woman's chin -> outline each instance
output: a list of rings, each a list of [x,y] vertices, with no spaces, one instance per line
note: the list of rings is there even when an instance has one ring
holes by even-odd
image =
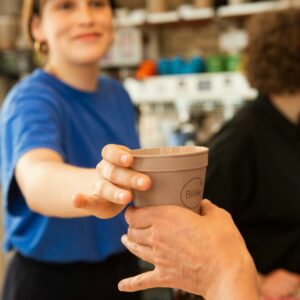
[[[87,65],[99,64],[100,60],[101,60],[102,56],[96,55],[82,56],[81,54],[81,56],[74,59],[74,63],[78,64]]]
[[[104,57],[105,53],[104,51],[99,51],[99,49],[95,49],[95,51],[85,51],[83,50],[76,53],[69,53],[69,59],[75,63],[76,64],[94,64],[99,63],[100,60]]]

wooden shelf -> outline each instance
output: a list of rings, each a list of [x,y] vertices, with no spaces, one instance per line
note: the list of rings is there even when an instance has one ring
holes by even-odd
[[[222,18],[223,17],[241,17],[256,14],[268,12],[276,10],[280,10],[287,9],[289,6],[289,2],[285,0],[286,1],[269,1],[253,3],[248,3],[228,6],[224,6],[219,8],[217,12],[217,16]]]
[[[177,11],[169,11],[171,12],[157,13],[148,13],[146,19],[148,24],[159,24],[179,22],[180,21],[180,17]]]
[[[144,11],[139,11],[139,14],[133,13],[115,20],[116,27],[131,27],[135,26],[140,27],[170,25],[179,24],[179,25],[212,20],[216,17],[221,18],[241,18],[261,13],[277,10],[282,10],[287,9],[290,5],[290,0],[274,0],[272,1],[267,1],[232,5],[222,6],[215,10],[212,8],[195,8],[191,6],[190,7],[186,6],[180,7],[175,11],[160,13],[153,13],[149,14]],[[299,3],[292,0],[293,5],[300,5],[300,0]]]

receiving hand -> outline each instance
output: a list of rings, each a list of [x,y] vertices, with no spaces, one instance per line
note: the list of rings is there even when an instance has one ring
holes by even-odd
[[[125,214],[129,227],[127,235],[122,237],[122,242],[132,253],[155,266],[155,270],[122,280],[119,284],[119,289],[123,291],[133,291],[157,287],[167,287],[176,288],[207,297],[207,299],[240,299],[244,293],[244,289],[240,294],[234,286],[236,281],[233,277],[238,276],[243,280],[245,272],[249,278],[245,281],[247,295],[250,289],[253,296],[249,295],[247,299],[257,299],[256,288],[256,271],[252,261],[241,236],[228,213],[224,210],[217,207],[205,199],[202,203],[201,216],[185,208],[174,206],[160,206],[135,209],[130,207]],[[243,287],[243,282],[238,281],[238,288]],[[236,293],[238,297],[233,297],[231,292]],[[226,298],[227,289],[231,289]]]
[[[93,195],[76,194],[73,199],[74,206],[88,211],[93,215],[100,218],[110,218],[122,211],[127,204],[132,200],[132,196],[131,189],[143,191],[150,188],[151,182],[150,178],[143,174],[134,171],[129,168],[133,162],[133,157],[127,147],[116,145],[106,145],[102,151],[102,161],[98,164],[96,169],[98,178],[95,184]]]

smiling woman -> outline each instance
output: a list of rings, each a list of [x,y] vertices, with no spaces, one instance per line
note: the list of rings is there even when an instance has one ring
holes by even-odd
[[[34,37],[32,36],[31,29],[31,24],[32,20],[35,15],[40,16],[40,15],[45,3],[48,0],[26,0],[28,1],[24,1],[22,15],[23,27],[22,25],[23,31],[23,33],[27,40],[27,42],[32,44],[34,41]],[[111,0],[107,2],[109,2],[112,8],[113,9],[117,8],[114,0]]]
[[[129,176],[123,176],[117,183],[117,188],[107,181],[111,176],[111,165],[109,161],[99,163],[101,150],[106,144],[122,144],[129,148],[139,148],[139,143],[135,128],[134,110],[129,96],[120,84],[114,80],[99,75],[99,60],[105,55],[111,44],[113,37],[112,12],[111,3],[107,0],[24,0],[24,30],[31,44],[35,44],[36,49],[48,55],[43,69],[38,69],[17,84],[6,97],[1,111],[0,124],[0,138],[1,180],[3,191],[6,230],[4,244],[6,250],[15,250],[16,254],[9,265],[4,285],[2,299],[8,300],[89,299],[140,300],[140,294],[120,293],[116,287],[119,280],[139,272],[137,261],[123,246],[119,238],[128,230],[122,211],[131,200],[131,192],[120,187],[129,185],[125,182]],[[130,187],[143,190],[150,181],[144,175],[143,185],[138,187],[134,181]],[[126,158],[122,161],[127,167],[130,162]]]
[[[43,54],[48,54],[48,61],[50,61],[54,55],[57,59],[57,54],[67,56],[76,61],[88,62],[101,59],[111,44],[113,35],[112,22],[112,13],[110,1],[106,0],[79,1],[71,0],[29,0],[25,2],[23,12],[23,24],[24,32],[27,42],[34,45],[35,49]],[[80,49],[78,43],[75,47],[73,42],[83,40],[79,38],[85,38],[85,41],[94,41],[93,51],[91,43],[87,44],[81,44]],[[76,18],[77,22],[73,22]],[[52,56],[50,52],[54,52]]]

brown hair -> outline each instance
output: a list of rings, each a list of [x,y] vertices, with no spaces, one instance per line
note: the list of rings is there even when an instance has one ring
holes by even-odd
[[[248,23],[249,43],[247,54],[246,73],[250,84],[261,92],[268,94],[277,94],[294,93],[300,91],[300,9],[288,9],[290,10],[272,12],[259,15],[252,17]]]
[[[31,24],[34,17],[35,16],[40,16],[44,5],[46,1],[47,0],[24,0],[23,2],[22,15],[22,29],[25,40],[27,43],[32,45],[34,41],[34,38],[31,31]]]

